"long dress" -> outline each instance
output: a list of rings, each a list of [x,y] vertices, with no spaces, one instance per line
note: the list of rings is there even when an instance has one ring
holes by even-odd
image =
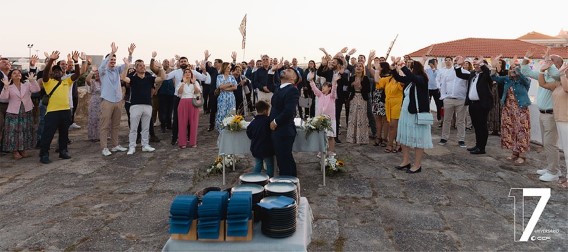
[[[502,148],[509,149],[516,153],[524,153],[530,150],[530,113],[528,107],[520,108],[514,94],[513,88],[512,87],[507,90],[505,105],[502,107],[501,128],[501,142]]]
[[[233,91],[229,91],[221,90],[220,94],[217,100],[218,105],[215,123],[216,121],[215,128],[220,132],[223,128],[222,122],[225,117],[232,111],[230,110],[236,109],[236,104],[235,97]],[[224,75],[218,75],[216,85],[217,88],[222,85],[228,82],[237,87],[237,83],[234,77],[230,74],[226,79]]]
[[[20,104],[19,114],[6,113],[5,119],[4,132],[4,136],[2,144],[3,150],[7,152],[22,151],[32,149],[34,146],[34,131],[32,114],[32,110],[25,112],[23,103]]]
[[[369,140],[369,132],[367,112],[367,102],[363,98],[361,92],[357,90],[353,98],[350,102],[350,106],[349,111],[350,115],[349,120],[346,141],[349,143],[364,144],[368,144]]]
[[[94,141],[99,140],[100,131],[99,128],[99,124],[101,109],[101,84],[99,81],[91,80],[90,84],[89,82],[91,96],[89,101],[88,114],[88,140]]]
[[[410,101],[409,97],[410,89],[414,85],[407,85],[404,91],[404,97],[397,130],[397,142],[409,147],[414,148],[433,148],[431,133],[431,125],[421,125],[417,124],[417,114],[411,114],[408,109]]]

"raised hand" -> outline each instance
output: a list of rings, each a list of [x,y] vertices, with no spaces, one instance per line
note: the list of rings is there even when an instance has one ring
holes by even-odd
[[[175,60],[176,59],[172,58],[168,61],[170,61],[170,66],[172,69],[175,65]]]
[[[45,59],[46,58],[50,58],[50,56],[48,52],[44,52]]]
[[[206,72],[206,62],[205,60],[201,60],[203,61],[199,62],[200,69],[206,73],[205,70]]]
[[[550,60],[550,56],[549,51],[550,53],[550,47],[547,47],[545,50],[545,52],[543,58],[545,60]]]
[[[30,59],[30,66],[35,66],[35,65],[39,59],[40,58],[36,55],[32,55]]]
[[[348,53],[349,56],[350,54],[350,56],[356,53],[357,49],[356,51],[356,48],[352,48]]]
[[[332,82],[336,81],[335,82],[339,80],[341,77],[341,73],[342,75],[341,71],[344,69],[342,67],[339,72],[338,70],[338,72],[333,74],[332,81]]]
[[[314,72],[309,72],[307,76],[307,81],[311,82],[312,81],[314,80]]]
[[[204,56],[205,60],[209,60],[208,59],[211,55],[208,50],[205,50],[204,52]]]
[[[531,58],[534,54],[534,48],[532,47],[528,50],[526,51],[528,52],[526,52],[524,57],[527,58]]]
[[[155,58],[157,56],[157,52],[155,51],[153,51],[151,55],[152,58]]]
[[[348,51],[348,47],[343,47],[345,48],[342,48],[340,52],[343,53],[347,53]]]
[[[117,52],[118,48],[115,43],[116,42],[112,42],[111,45],[111,54],[115,54]]]
[[[77,51],[73,51],[72,53],[72,57],[71,57],[73,61],[74,62],[78,62],[79,58],[79,52]]]
[[[491,64],[495,65],[496,67],[499,63],[499,61],[502,56],[502,54],[500,54],[496,56],[491,59]]]
[[[52,60],[57,60],[59,58],[60,52],[58,51],[53,51],[51,55],[48,57]]]
[[[231,59],[232,57],[233,61],[236,61],[237,55],[237,54],[234,50],[231,54]]]
[[[181,57],[177,54],[176,53],[174,57],[175,59],[175,60],[179,61]]]
[[[28,75],[27,79],[30,81],[34,81],[36,80],[36,76],[33,72],[29,72]]]
[[[3,78],[2,81],[3,85],[4,83],[4,88],[7,89],[10,84],[10,80],[7,78]]]
[[[367,59],[371,60],[374,59],[375,55],[376,55],[376,51],[375,50],[371,50],[369,54],[369,58]]]
[[[128,49],[129,55],[132,55],[134,50],[136,47],[137,46],[133,43],[131,43]]]
[[[565,62],[560,68],[559,71],[560,74],[565,73],[565,75],[568,69],[568,63]]]
[[[154,63],[155,68],[160,69],[162,68],[162,64],[161,64],[160,60],[155,60]]]
[[[463,65],[464,61],[465,61],[463,56],[456,56],[456,64],[461,65]]]
[[[549,69],[553,64],[554,63],[550,60],[546,61],[545,61],[543,65],[541,67],[540,71],[543,72]]]
[[[67,56],[67,60],[68,62],[72,61],[72,58],[70,53],[68,53]]]
[[[86,61],[86,57],[87,57],[85,53],[86,52],[81,52],[79,56],[79,57],[82,61]]]
[[[89,56],[87,56],[87,61],[89,65],[92,64],[92,58]]]

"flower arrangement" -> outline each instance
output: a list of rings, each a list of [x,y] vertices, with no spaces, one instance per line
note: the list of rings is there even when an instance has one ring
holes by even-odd
[[[319,115],[312,118],[308,118],[304,127],[306,131],[306,139],[313,131],[332,130],[331,120],[329,116],[325,115]]]
[[[238,131],[242,130],[246,128],[246,121],[245,121],[243,116],[241,115],[231,115],[222,120],[222,124],[224,129],[228,129],[230,131]]]
[[[326,174],[331,175],[337,174],[338,173],[342,173],[346,171],[346,169],[344,161],[336,159],[334,154],[333,156],[328,156],[325,161],[325,170]]]
[[[206,170],[207,174],[218,174],[222,173],[223,167],[223,157],[221,156],[217,156],[213,164]],[[229,168],[233,166],[234,163],[235,165],[238,161],[235,155],[230,154],[225,156],[225,168]]]

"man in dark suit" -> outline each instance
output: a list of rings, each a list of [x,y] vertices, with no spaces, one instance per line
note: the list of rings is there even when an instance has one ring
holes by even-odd
[[[490,70],[487,65],[487,62],[481,57],[473,60],[474,71],[469,74],[462,73],[461,67],[460,68],[456,67],[455,69],[457,78],[468,80],[467,95],[466,94],[465,106],[469,105],[469,111],[472,123],[474,127],[476,136],[476,146],[467,149],[472,154],[485,154],[485,147],[487,143],[488,135],[487,120],[488,122],[488,115],[493,103],[491,90],[492,80],[490,74]],[[462,56],[456,56],[457,64],[461,66],[465,62]]]
[[[290,68],[280,71],[280,79],[281,83],[273,95],[271,101],[270,122],[270,127],[272,131],[272,139],[279,169],[279,175],[297,176],[296,165],[292,152],[293,144],[297,133],[294,121],[296,114],[296,109],[299,98],[299,90],[293,85],[301,79],[296,70]],[[273,70],[279,69],[276,65]]]

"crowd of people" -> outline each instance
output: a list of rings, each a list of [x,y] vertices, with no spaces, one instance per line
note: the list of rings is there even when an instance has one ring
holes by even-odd
[[[30,68],[27,74],[13,68],[7,58],[0,59],[0,72],[2,79],[0,90],[0,142],[3,152],[12,153],[14,159],[29,157],[29,149],[39,148],[40,163],[50,163],[49,151],[55,132],[60,133],[56,151],[61,159],[71,159],[67,146],[71,142],[68,136],[69,129],[78,128],[73,118],[78,105],[77,90],[81,77],[91,93],[88,108],[88,140],[99,143],[102,156],[108,156],[118,151],[133,155],[139,142],[144,153],[156,150],[149,143],[159,141],[152,126],[159,120],[162,133],[171,130],[171,144],[182,148],[197,148],[200,110],[209,115],[208,131],[223,130],[223,119],[230,114],[248,115],[255,111],[255,121],[247,132],[253,143],[251,150],[256,159],[256,172],[266,162],[271,177],[275,174],[272,156],[276,156],[280,175],[296,175],[295,164],[291,151],[296,132],[293,120],[298,114],[301,119],[323,114],[331,119],[332,127],[327,131],[329,155],[335,155],[335,144],[340,144],[340,129],[346,127],[346,143],[369,145],[384,147],[383,151],[389,153],[403,152],[402,162],[395,168],[411,173],[421,173],[424,149],[433,148],[431,128],[434,120],[423,120],[430,111],[430,104],[433,99],[437,109],[436,117],[442,130],[439,145],[445,145],[450,141],[452,128],[457,130],[456,141],[458,146],[466,149],[473,155],[484,154],[489,133],[500,136],[502,148],[510,150],[512,154],[506,159],[517,164],[524,164],[530,147],[529,78],[539,81],[537,100],[547,166],[536,171],[541,181],[557,181],[562,175],[559,164],[559,152],[555,145],[559,134],[565,150],[568,146],[568,110],[565,105],[568,86],[566,75],[567,66],[559,56],[546,53],[543,67],[538,69],[528,66],[533,53],[530,49],[522,60],[514,58],[508,64],[498,56],[487,62],[483,56],[472,58],[446,56],[440,69],[437,58],[414,60],[408,56],[387,58],[376,56],[374,51],[354,57],[356,50],[344,48],[333,56],[321,47],[322,55],[320,66],[310,59],[306,69],[302,69],[295,58],[290,61],[262,55],[260,59],[237,63],[235,52],[230,63],[219,58],[210,63],[210,51],[204,51],[204,57],[191,64],[185,56],[158,61],[156,52],[152,52],[149,66],[142,59],[132,60],[136,44],[131,44],[123,64],[117,64],[117,46],[112,42],[110,50],[99,66],[93,65],[90,56],[74,51],[61,61],[58,50],[46,55],[45,67],[41,72],[36,66],[40,59],[35,55],[30,58]],[[120,120],[123,109],[127,112],[129,126],[128,149],[119,144]],[[475,143],[468,148],[464,138],[470,120],[475,132]],[[411,149],[415,152],[414,161],[409,160]],[[346,119],[342,124],[340,118],[343,113]]]

